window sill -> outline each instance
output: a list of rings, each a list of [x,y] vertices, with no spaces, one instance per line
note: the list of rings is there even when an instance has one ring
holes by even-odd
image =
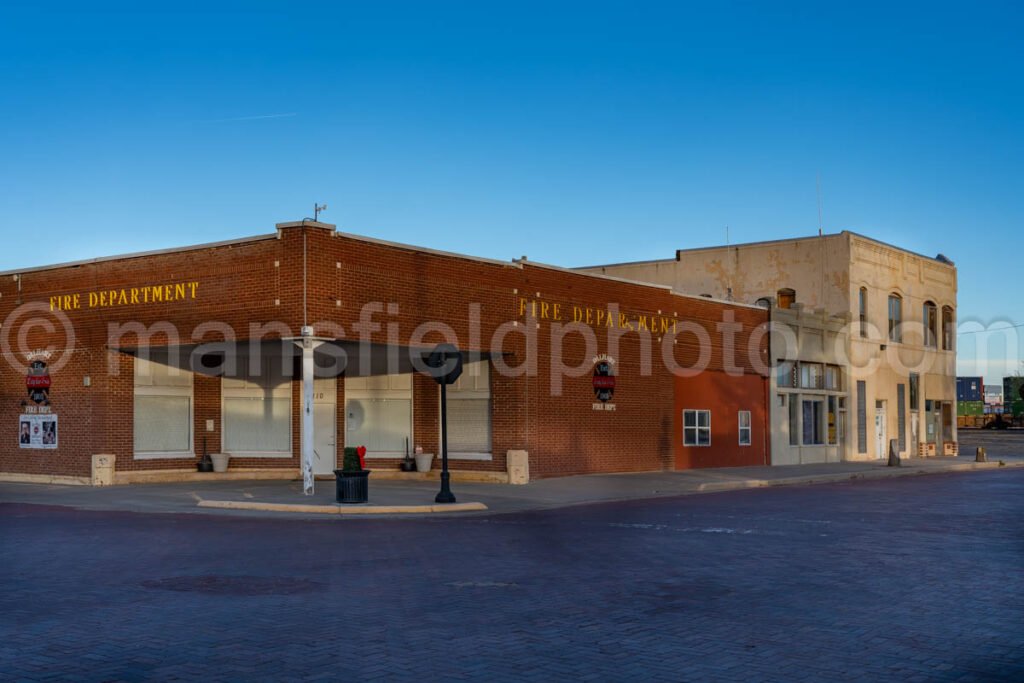
[[[133,460],[177,459],[195,459],[196,457],[194,453],[190,452],[151,452],[147,453],[133,453]]]
[[[450,453],[448,455],[449,460],[480,461],[490,461],[493,459],[491,453]]]
[[[291,459],[294,455],[290,452],[224,452],[232,458],[257,458],[280,459]]]

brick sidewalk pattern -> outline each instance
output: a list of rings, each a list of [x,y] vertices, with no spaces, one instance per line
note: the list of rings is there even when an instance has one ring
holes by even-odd
[[[10,503],[0,505],[0,676],[7,680],[118,681],[186,680],[503,681],[880,681],[1024,681],[1024,469],[767,489],[467,518],[304,520],[91,511]]]

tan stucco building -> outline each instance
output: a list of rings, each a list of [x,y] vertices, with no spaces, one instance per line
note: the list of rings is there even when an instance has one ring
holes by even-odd
[[[955,328],[957,280],[956,266],[947,258],[922,256],[851,232],[830,235],[678,251],[673,259],[595,266],[582,270],[672,286],[677,291],[746,303],[757,303],[771,309],[774,328],[772,336],[772,462],[778,464],[883,458],[892,439],[901,455],[956,455],[955,390]]]

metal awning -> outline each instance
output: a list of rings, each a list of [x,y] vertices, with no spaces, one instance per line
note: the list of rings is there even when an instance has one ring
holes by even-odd
[[[294,342],[302,338],[278,338],[270,339],[176,345],[120,346],[111,348],[126,354],[143,357],[154,362],[210,376],[234,377],[246,375],[245,367],[253,367],[253,358],[275,356],[285,359],[282,368],[292,368],[292,377],[301,378],[300,364],[302,351]],[[333,339],[316,338],[320,343],[314,351],[316,378],[372,376],[421,372],[426,365],[422,362],[435,347],[418,347]],[[464,363],[486,360],[497,354],[488,351],[464,350],[462,354]]]

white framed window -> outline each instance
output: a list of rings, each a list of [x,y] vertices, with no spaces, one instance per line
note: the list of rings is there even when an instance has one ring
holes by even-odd
[[[683,441],[685,446],[707,447],[711,445],[711,414],[710,410],[688,409],[683,411]]]
[[[284,375],[284,361],[278,354],[268,353],[258,360],[258,367],[252,367],[251,359],[239,359],[238,376],[222,378],[222,421],[223,425],[222,450],[226,453],[251,457],[292,457],[291,433],[292,379]]]
[[[751,411],[742,410],[744,411],[738,411],[739,446],[751,446]]]
[[[491,399],[489,361],[480,361],[465,364],[462,374],[455,384],[451,385],[446,389],[448,401],[448,446],[449,456],[458,459],[490,460],[492,447],[491,442]]]
[[[350,446],[364,445],[367,449],[366,458],[391,458],[404,456],[407,446],[411,454],[415,446],[413,439],[413,377],[410,373],[346,378],[344,385],[346,408],[346,420],[345,445]]]
[[[139,357],[134,360],[134,413],[133,422],[134,458],[139,459],[193,457],[193,374],[189,371]]]

